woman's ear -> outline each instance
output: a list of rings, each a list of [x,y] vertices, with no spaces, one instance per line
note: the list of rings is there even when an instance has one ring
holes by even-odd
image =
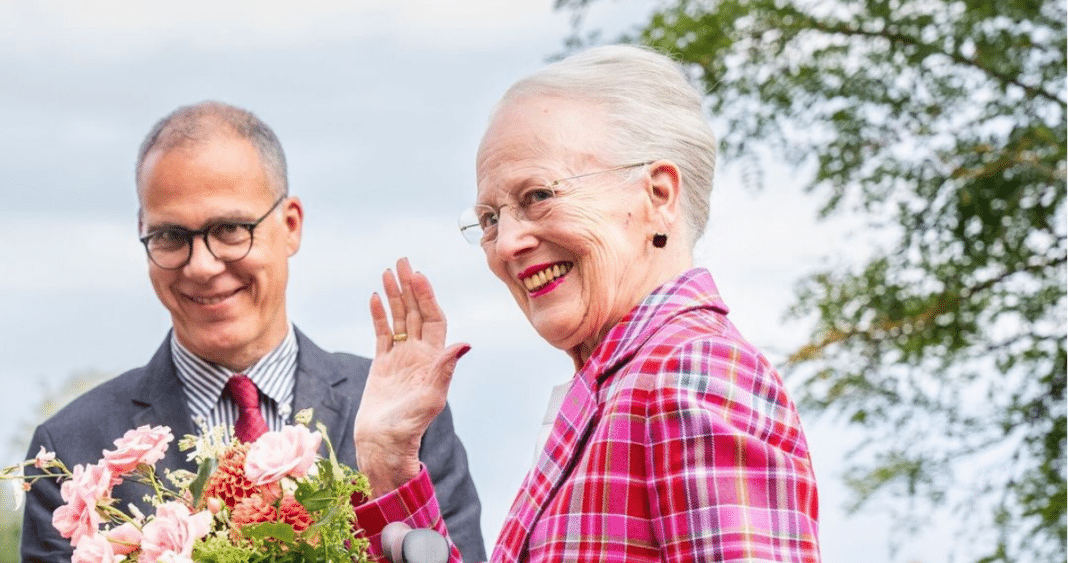
[[[681,205],[680,201],[681,193],[681,177],[679,168],[676,164],[668,160],[656,160],[649,165],[649,175],[651,180],[647,188],[647,195],[651,205],[652,219],[663,228],[671,229],[681,212]]]

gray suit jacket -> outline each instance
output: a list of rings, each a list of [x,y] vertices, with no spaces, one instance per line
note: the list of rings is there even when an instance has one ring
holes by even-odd
[[[177,439],[195,433],[183,388],[175,372],[168,336],[147,365],[129,371],[102,384],[75,400],[36,429],[27,458],[35,456],[42,445],[69,466],[97,463],[105,449],[114,449],[114,441],[128,430],[144,425],[167,425]],[[299,347],[294,404],[294,413],[306,408],[314,408],[314,420],[324,424],[340,461],[355,467],[355,454],[352,434],[354,417],[366,383],[370,360],[349,354],[325,352],[298,330],[296,334]],[[433,478],[450,534],[468,561],[484,561],[486,556],[480,528],[480,504],[468,468],[465,450],[454,432],[450,409],[445,410],[432,424],[423,439],[420,456]],[[63,503],[57,483],[50,478],[36,482],[27,496],[21,548],[23,562],[65,563],[70,561],[72,550],[68,540],[61,537],[51,524],[52,512]],[[141,499],[149,489],[137,483],[125,482],[113,490],[113,496],[122,501],[116,506],[125,507],[131,502],[144,506]],[[192,464],[173,442],[165,458],[157,464],[157,470],[182,468],[196,471]]]

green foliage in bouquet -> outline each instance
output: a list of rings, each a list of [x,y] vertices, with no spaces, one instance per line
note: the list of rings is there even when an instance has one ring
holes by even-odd
[[[297,424],[265,434],[252,443],[227,440],[222,427],[206,431],[200,436],[186,436],[178,444],[198,464],[198,472],[167,471],[162,479],[154,468],[173,439],[169,428],[145,426],[126,432],[96,465],[77,465],[71,471],[51,452],[43,450],[34,459],[0,470],[0,478],[12,480],[20,494],[38,479],[59,479],[64,504],[54,511],[53,524],[63,537],[69,538],[74,549],[73,560],[82,563],[111,563],[125,559],[151,563],[316,563],[367,562],[368,541],[359,536],[352,502],[370,490],[365,476],[340,463],[321,423],[316,433],[308,430],[312,412],[303,411],[297,415]],[[131,514],[118,509],[110,491],[125,479],[146,484],[153,492],[146,498],[156,511],[147,517],[131,506]],[[33,464],[39,474],[25,476],[23,470]],[[326,458],[317,453],[325,440]]]

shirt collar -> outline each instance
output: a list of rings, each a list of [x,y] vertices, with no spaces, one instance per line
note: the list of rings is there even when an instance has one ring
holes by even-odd
[[[213,405],[219,400],[227,382],[232,375],[242,373],[249,377],[261,392],[281,406],[291,397],[295,381],[298,347],[293,326],[291,323],[286,336],[278,346],[246,370],[237,372],[199,357],[182,345],[172,331],[171,338],[171,348],[178,377],[188,389],[196,389],[195,394],[206,399],[205,403]]]

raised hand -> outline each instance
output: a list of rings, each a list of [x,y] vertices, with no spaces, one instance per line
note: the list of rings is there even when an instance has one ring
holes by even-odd
[[[428,278],[412,270],[406,258],[397,262],[396,276],[388,269],[383,275],[383,285],[390,312],[378,294],[372,295],[370,307],[376,338],[376,349],[367,384],[354,425],[354,436],[359,468],[368,476],[374,498],[391,491],[415,476],[419,469],[418,451],[421,438],[432,421],[444,408],[449,386],[457,360],[471,348],[465,344],[456,344],[445,348],[446,319],[437,302]]]

